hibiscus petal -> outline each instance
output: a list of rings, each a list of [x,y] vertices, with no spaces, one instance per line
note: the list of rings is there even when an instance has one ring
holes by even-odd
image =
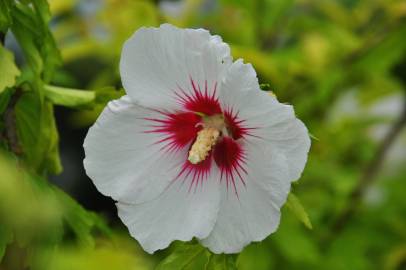
[[[120,71],[123,84],[128,96],[146,106],[155,108],[178,109],[182,104],[182,99],[192,95],[198,91],[202,93],[207,92],[210,97],[215,90],[218,82],[231,62],[230,49],[218,36],[211,36],[208,31],[201,29],[181,29],[168,24],[164,24],[157,28],[141,28],[124,44],[120,64]]]
[[[143,248],[147,252],[152,253],[159,249],[164,249],[174,240],[190,241],[193,237],[200,239],[207,237],[211,231],[216,221],[220,200],[220,185],[216,178],[208,178],[202,184],[197,186],[191,190],[189,184],[181,181],[176,181],[156,199],[152,201],[140,204],[127,204],[119,202],[117,204],[119,217],[128,228],[132,236],[139,241]]]
[[[269,143],[286,157],[291,182],[297,180],[300,176],[304,168],[310,146],[310,140],[307,129],[301,121],[297,119],[292,106],[279,103],[276,98],[269,95],[265,92],[260,90],[255,71],[250,64],[244,64],[242,60],[238,60],[231,65],[221,86],[220,99],[223,107],[229,107],[235,110],[239,118],[244,120],[244,124],[252,136],[247,136],[247,140],[261,140],[265,143]]]
[[[248,244],[253,241],[261,241],[276,230],[279,224],[280,216],[280,208],[285,202],[290,189],[290,184],[287,165],[285,157],[272,149],[270,145],[246,142],[240,146],[246,151],[247,158],[246,163],[247,173],[245,177],[245,182],[236,181],[237,196],[224,182],[222,185],[222,199],[216,224],[209,236],[200,242],[215,253],[235,253],[239,252]]]
[[[93,181],[100,192],[116,200],[128,203],[141,203],[156,198],[170,184],[171,180],[175,179],[185,159],[190,143],[185,144],[183,148],[178,146],[177,151],[166,151],[165,145],[173,146],[160,132],[149,132],[152,126],[158,131],[156,123],[150,119],[161,119],[163,114],[134,104],[127,95],[118,100],[111,101],[101,114],[95,125],[90,128],[84,143],[85,155],[84,165],[87,174]],[[184,136],[189,127],[184,123],[182,127],[182,140],[186,143]],[[194,129],[195,124],[191,123],[189,129]]]
[[[291,186],[291,182],[299,177],[307,159],[307,155],[310,145],[310,140],[304,125],[296,118],[292,107],[278,102],[275,98],[260,90],[255,71],[250,65],[238,60],[231,65],[222,84],[219,98],[221,105],[237,117],[242,136],[238,140],[245,154],[244,166],[247,171],[243,181],[236,181],[236,187],[237,195],[233,195],[224,183],[222,184],[223,190],[222,199],[217,221],[211,233],[202,243],[216,253],[233,253],[240,252],[244,246],[253,241],[261,241],[277,229],[280,218],[280,209],[285,202]]]
[[[304,124],[298,119],[291,119],[268,128],[263,132],[264,136],[272,146],[282,153],[286,158],[288,166],[289,178],[292,181],[298,180],[300,177],[305,166],[311,142],[308,133],[308,131]]]

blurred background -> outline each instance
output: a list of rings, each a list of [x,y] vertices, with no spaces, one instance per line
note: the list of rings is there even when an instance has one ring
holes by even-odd
[[[406,117],[406,1],[396,0],[163,0],[150,1],[130,0],[50,0],[51,28],[62,55],[63,65],[55,74],[52,84],[71,88],[90,89],[121,88],[118,64],[123,42],[140,26],[157,26],[166,21],[181,27],[205,28],[218,35],[231,46],[234,59],[241,58],[254,65],[261,83],[268,83],[281,102],[292,104],[298,117],[306,124],[313,138],[309,159],[302,177],[293,189],[308,213],[313,226],[311,231],[284,208],[279,230],[261,243],[251,244],[238,256],[237,265],[240,270],[304,269],[406,269]],[[60,152],[64,170],[61,174],[52,176],[50,180],[78,201],[85,209],[93,211],[112,228],[116,246],[104,243],[104,237],[94,236],[96,249],[68,244],[57,252],[57,258],[50,269],[152,269],[169,251],[163,251],[151,256],[143,252],[129,235],[117,217],[114,202],[99,193],[85,174],[82,163],[84,156],[82,145],[88,128],[96,119],[105,103],[88,109],[71,109],[55,106],[56,122],[60,138]],[[6,36],[4,45],[14,51],[17,63],[23,62],[22,52],[12,34]],[[8,249],[8,261],[0,265],[0,269],[17,268],[18,251]],[[43,215],[52,216],[55,209],[47,210],[52,201],[36,206]],[[117,98],[123,92],[111,90]]]

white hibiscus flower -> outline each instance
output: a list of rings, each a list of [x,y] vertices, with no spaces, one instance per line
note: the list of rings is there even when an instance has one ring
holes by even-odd
[[[299,178],[306,162],[310,141],[306,127],[295,116],[292,106],[281,104],[275,98],[260,90],[256,73],[252,66],[240,60],[232,62],[229,46],[218,37],[202,29],[180,29],[171,25],[165,24],[157,28],[140,28],[124,45],[120,65],[121,77],[127,95],[108,104],[94,125],[90,128],[84,144],[86,157],[84,163],[86,171],[100,192],[117,200],[118,214],[131,233],[148,253],[165,248],[174,240],[188,241],[195,237],[214,253],[236,253],[252,241],[261,241],[277,229],[280,218],[280,208],[284,203],[290,190],[291,182]]]

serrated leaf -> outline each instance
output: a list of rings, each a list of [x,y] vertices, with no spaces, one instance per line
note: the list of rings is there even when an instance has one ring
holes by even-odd
[[[167,257],[157,266],[156,270],[186,270],[205,269],[204,267],[206,266],[209,260],[209,252],[205,248],[198,244],[181,244],[180,246],[176,247],[174,251]]]
[[[20,72],[14,62],[14,55],[0,44],[0,95],[7,87],[11,87],[14,85],[16,81],[16,77],[20,75]]]
[[[288,196],[286,204],[286,205],[290,211],[291,210],[296,217],[309,229],[312,229],[312,225],[308,215],[301,203],[299,199],[291,192]]]
[[[91,105],[94,101],[95,103],[96,96],[95,92],[75,89],[65,88],[55,86],[48,85],[44,86],[44,93],[46,98],[48,98],[53,104],[60,105],[68,107],[78,107],[87,105]]]
[[[237,270],[237,268],[234,255],[222,254],[212,254],[210,257],[208,264],[206,266],[205,270]]]

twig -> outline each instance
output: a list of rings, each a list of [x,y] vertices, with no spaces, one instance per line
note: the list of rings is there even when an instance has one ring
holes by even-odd
[[[18,87],[15,92],[12,96],[6,109],[4,113],[5,132],[5,136],[6,138],[11,151],[18,155],[22,154],[22,150],[18,139],[16,124],[15,107],[18,101],[22,94],[22,90]]]
[[[406,96],[402,113],[398,119],[393,124],[391,128],[382,141],[378,147],[374,156],[372,160],[368,163],[359,180],[355,188],[350,195],[346,207],[338,216],[332,227],[331,231],[334,236],[340,233],[351,219],[356,211],[357,207],[365,192],[371,185],[374,182],[383,163],[386,155],[391,146],[406,125]]]

